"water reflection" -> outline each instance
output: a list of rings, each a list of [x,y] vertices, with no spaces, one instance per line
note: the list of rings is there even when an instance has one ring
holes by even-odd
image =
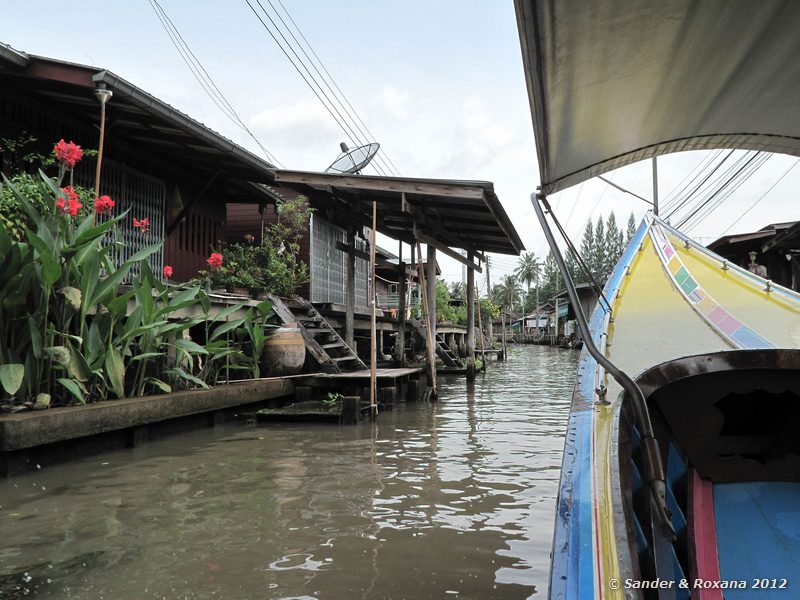
[[[461,378],[442,382],[440,403],[408,405],[381,416],[377,424],[352,427],[290,425],[250,428],[233,425],[181,435],[134,449],[93,458],[0,483],[0,597],[77,598],[523,598],[546,591],[553,511],[576,354],[542,347],[517,348],[507,364],[492,364],[487,377],[468,387]]]

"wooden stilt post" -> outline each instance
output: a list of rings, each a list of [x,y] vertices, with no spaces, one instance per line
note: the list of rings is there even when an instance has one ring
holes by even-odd
[[[355,297],[355,233],[352,227],[348,230],[347,239],[346,276],[346,295],[345,318],[345,341],[355,353],[356,350],[354,340],[354,319]]]
[[[427,311],[430,316],[432,336],[436,339],[437,312],[436,307],[436,290],[437,284],[436,261],[436,249],[428,244],[427,249],[426,271],[425,275],[427,287],[427,300],[428,298]]]
[[[395,358],[401,368],[405,367],[405,338],[406,316],[406,278],[405,267],[402,255],[403,245],[402,241],[399,242],[398,259],[398,329],[395,347]]]
[[[481,359],[481,370],[484,371],[486,370],[487,355],[485,351],[484,338],[482,323],[481,309],[480,298],[476,288],[475,293],[475,298],[477,306],[478,332],[480,337]]]
[[[429,310],[428,296],[426,286],[423,262],[419,244],[417,241],[418,267],[418,278],[421,288],[422,303],[424,316],[426,324],[426,343],[428,359],[428,376],[432,393],[432,398],[435,399],[438,395],[436,387],[436,375],[435,352],[433,344],[433,337],[431,323],[431,316]]]
[[[475,270],[468,266],[467,271],[466,295],[467,303],[467,323],[466,344],[467,348],[466,377],[467,381],[474,381],[475,377],[475,328],[474,324],[475,318]],[[473,262],[473,253],[469,251],[467,255],[470,262]]]
[[[371,278],[370,295],[371,317],[371,338],[370,373],[370,411],[373,418],[377,417],[376,388],[376,378],[377,345],[376,324],[376,279],[375,264],[376,247],[377,203],[373,200],[372,215],[372,226],[370,244],[370,268]]]
[[[506,359],[506,354],[507,350],[506,341],[505,315],[505,313],[501,308],[501,344],[503,361],[507,360]]]

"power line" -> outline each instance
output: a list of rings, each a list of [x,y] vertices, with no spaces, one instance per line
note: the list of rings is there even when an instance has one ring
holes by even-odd
[[[231,104],[224,95],[208,72],[186,42],[177,27],[157,0],[149,0],[151,6],[173,45],[177,50],[193,76],[216,106],[235,124],[246,132],[262,150],[269,161],[283,168],[284,166],[276,157],[266,149],[242,120]]]
[[[261,3],[260,0],[256,0],[256,2],[285,43],[286,47],[280,42],[273,31],[267,24],[249,0],[244,0],[280,49],[316,96],[352,143],[361,146],[357,136],[336,107],[313,76],[308,68],[288,41],[274,20]],[[379,166],[372,165],[378,172],[385,175]],[[308,76],[304,75],[300,68],[298,62]],[[289,51],[294,55],[294,59],[289,55]],[[324,95],[327,101],[323,100]],[[311,80],[316,86],[312,85]]]
[[[677,184],[669,194],[660,203],[660,210],[663,214],[670,210],[672,206],[691,184],[699,178],[704,170],[718,158],[723,151],[717,150],[707,154],[703,160],[699,163],[695,167],[681,182]],[[684,185],[679,191],[677,187]]]
[[[797,159],[783,174],[778,180],[755,201],[751,205],[751,206],[723,231],[722,235],[724,235],[746,215],[770,193],[778,184],[784,178],[800,163],[800,159]]]
[[[343,107],[342,99],[347,106],[358,121],[364,129],[358,127],[362,134],[369,140],[376,141],[376,137],[372,133],[339,86],[296,23],[286,8],[281,0],[277,0],[279,4],[301,38],[341,97],[341,100],[331,89],[331,91]],[[382,161],[385,158],[384,166],[395,175],[400,176],[399,171],[383,149],[378,152],[377,158]],[[302,46],[297,41],[296,37],[292,33],[292,36],[298,44],[302,51]],[[314,64],[303,49],[304,55]],[[314,67],[318,74],[320,72]],[[326,79],[320,74],[324,81]],[[276,9],[276,14],[280,15]],[[281,21],[286,25],[282,18]],[[270,1],[270,5],[274,7]],[[287,25],[287,29],[291,33]]]
[[[732,195],[756,172],[771,158],[771,154],[757,155],[743,167],[744,171],[740,174],[737,174],[737,178],[726,191],[722,188],[713,194],[709,201],[714,200],[703,211],[698,213],[698,215],[689,225],[687,220],[687,225],[688,229],[692,229],[697,226],[707,218],[726,200]]]
[[[288,39],[281,28],[260,0],[255,0],[264,15],[273,26],[268,25],[253,5],[250,0],[245,0],[252,11],[292,65],[339,126],[349,140],[356,145],[363,145],[364,143],[356,132],[350,121],[356,122],[340,100],[337,105],[312,73],[308,66]],[[307,53],[303,50],[296,38],[288,29],[285,22],[277,11],[272,3],[268,1],[275,14],[284,25],[299,47],[301,52],[310,60]],[[381,175],[386,176],[387,172],[378,161],[369,165]],[[322,77],[318,70],[312,63],[312,67]],[[335,95],[329,85],[325,86]],[[278,36],[284,41],[279,41]],[[290,56],[290,51],[294,58]]]
[[[680,228],[687,224],[693,217],[719,194],[720,194],[739,177],[742,172],[762,154],[759,152],[748,157],[740,167],[724,182],[722,186],[717,187],[712,193],[693,210],[678,223],[676,227]],[[738,160],[736,164],[740,163]]]
[[[727,160],[733,154],[734,150],[731,150],[691,192],[665,215],[664,219],[669,219],[672,215],[689,201],[692,197],[706,182]]]

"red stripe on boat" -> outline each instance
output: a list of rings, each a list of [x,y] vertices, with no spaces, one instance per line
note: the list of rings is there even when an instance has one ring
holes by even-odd
[[[705,581],[720,581],[720,575],[715,518],[712,483],[700,478],[696,471],[692,469],[689,492],[689,514],[688,523],[690,563],[690,572],[692,579],[701,579]],[[692,589],[692,598],[698,600],[724,600],[722,590],[708,589]]]

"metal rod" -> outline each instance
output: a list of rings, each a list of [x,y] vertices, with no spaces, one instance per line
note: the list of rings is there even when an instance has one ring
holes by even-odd
[[[632,378],[614,364],[596,347],[586,318],[584,314],[573,282],[546,218],[542,203],[549,212],[550,208],[545,196],[536,193],[531,195],[532,204],[558,267],[564,279],[565,286],[569,299],[573,306],[580,331],[587,351],[614,379],[623,388],[630,398],[634,409],[642,440],[642,447],[645,454],[644,468],[645,478],[650,487],[651,498],[655,505],[658,518],[667,534],[674,540],[675,533],[671,523],[670,512],[666,504],[665,477],[659,449],[653,433],[652,425],[644,396],[641,390]]]
[[[659,211],[659,204],[658,181],[658,176],[657,157],[653,155],[652,162],[652,173],[653,195],[653,214],[658,217]]]

